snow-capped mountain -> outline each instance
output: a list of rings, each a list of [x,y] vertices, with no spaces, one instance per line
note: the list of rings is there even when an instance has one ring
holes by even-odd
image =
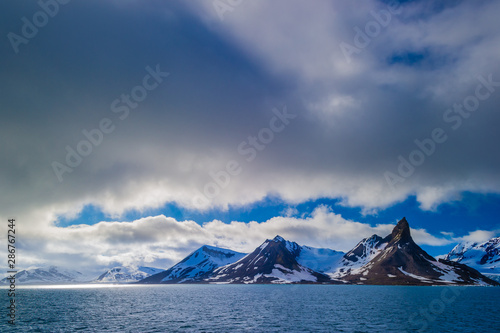
[[[216,269],[210,277],[204,280],[210,283],[335,283],[326,275],[316,271],[299,263],[299,260],[305,263],[311,263],[314,252],[326,252],[319,249],[307,248],[304,249],[296,243],[288,241],[277,235],[274,239],[266,241],[251,253],[231,264]],[[328,250],[325,255],[328,257]],[[331,257],[333,253],[329,253]]]
[[[341,274],[342,279],[351,283],[362,284],[386,284],[409,285],[448,285],[452,284],[463,285],[496,285],[497,283],[484,276],[477,271],[463,264],[441,259],[437,260],[420,248],[412,239],[408,222],[404,218],[398,222],[390,235],[384,238],[375,235],[368,239],[363,241],[355,248],[344,256],[345,262],[355,258],[353,265]],[[354,265],[358,261],[365,264],[361,266]]]
[[[205,245],[196,250],[174,266],[157,274],[151,276],[139,282],[142,283],[175,283],[200,282],[217,268],[234,262],[244,257],[246,254],[241,253],[226,249]]]
[[[350,274],[354,274],[362,267],[369,263],[378,253],[384,249],[388,242],[388,240],[377,235],[373,235],[360,241],[355,247],[344,255],[337,264],[332,267],[332,269],[326,272],[333,277],[340,278],[343,276]]]
[[[115,267],[110,269],[91,282],[98,283],[127,283],[136,282],[148,277],[159,272],[163,271],[162,269],[149,267],[139,267],[126,266],[122,267]]]
[[[482,243],[466,242],[458,244],[446,255],[446,259],[464,264],[465,264],[496,280],[500,280],[500,237],[496,237]]]
[[[47,267],[40,267],[27,269],[18,271],[16,275],[16,284],[59,284],[80,283],[89,281],[91,279],[80,272],[73,270],[60,268],[56,266],[51,266]],[[7,277],[0,281],[1,284],[7,284],[8,282]]]

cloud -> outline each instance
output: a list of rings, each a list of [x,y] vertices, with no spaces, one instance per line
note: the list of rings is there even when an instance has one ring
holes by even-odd
[[[457,242],[470,242],[481,243],[489,240],[492,238],[496,237],[500,234],[500,230],[490,230],[492,231],[484,230],[476,230],[471,232],[470,231],[467,235],[460,237],[455,238],[453,239]]]
[[[329,150],[336,158],[331,160],[318,143],[308,139],[302,146],[314,145],[318,154],[306,160],[315,166],[328,165],[330,170],[319,177],[327,179],[324,188],[336,187],[340,193],[331,190],[327,194],[316,188],[305,193],[343,197],[349,206],[386,207],[415,193],[424,210],[432,210],[464,190],[498,192],[498,178],[494,176],[492,160],[482,161],[475,147],[482,147],[482,152],[491,149],[493,130],[486,122],[496,117],[493,106],[498,105],[499,97],[497,93],[478,111],[461,132],[453,133],[453,138],[434,155],[428,158],[412,177],[390,193],[386,183],[378,175],[388,171],[397,171],[399,154],[407,157],[415,148],[414,139],[423,140],[435,128],[449,126],[442,119],[445,110],[472,93],[478,76],[493,73],[498,82],[500,77],[491,55],[499,55],[498,36],[493,27],[498,25],[491,10],[499,5],[492,2],[444,6],[440,8],[427,1],[404,4],[390,19],[387,25],[351,63],[347,63],[338,45],[342,42],[353,43],[355,36],[353,26],[362,28],[375,19],[372,12],[388,11],[387,5],[380,2],[348,3],[316,2],[314,6],[298,1],[285,3],[278,1],[271,3],[255,1],[241,4],[225,15],[222,21],[209,3],[193,8],[212,30],[233,43],[264,65],[268,70],[292,76],[304,101],[303,110],[318,121],[313,131],[320,131],[324,143],[328,142]],[[425,66],[391,65],[385,61],[400,52],[423,54]],[[479,126],[487,129],[489,138],[484,140],[466,134]],[[304,124],[297,134],[304,138],[314,138]],[[473,17],[485,17],[478,25]],[[478,162],[484,165],[479,173]],[[493,183],[483,182],[488,177]],[[288,15],[277,15],[285,11]],[[482,49],[488,52],[476,52]],[[297,165],[297,169],[306,167]]]
[[[409,154],[414,148],[413,140],[426,138],[434,127],[443,126],[442,112],[475,88],[476,76],[493,72],[496,81],[500,78],[495,70],[496,20],[490,16],[496,3],[464,4],[432,14],[425,5],[407,5],[351,64],[347,64],[338,44],[343,41],[351,43],[355,35],[352,25],[362,27],[373,18],[369,11],[386,10],[386,5],[376,2],[365,2],[362,6],[319,1],[314,4],[254,1],[241,4],[221,22],[211,3],[205,2],[190,8],[195,17],[183,11],[178,3],[163,5],[159,11],[146,6],[138,11],[133,2],[121,6],[92,2],[64,7],[59,16],[73,19],[63,41],[48,28],[43,33],[53,38],[54,63],[46,63],[36,42],[47,42],[42,35],[26,46],[25,56],[34,60],[28,83],[18,81],[25,59],[20,57],[8,58],[12,69],[3,77],[7,98],[3,104],[7,121],[2,129],[2,138],[9,143],[2,151],[4,162],[2,183],[9,189],[14,204],[27,195],[29,204],[49,205],[66,201],[101,204],[107,212],[119,213],[128,208],[153,207],[172,200],[190,207],[192,197],[210,180],[209,172],[223,169],[227,161],[235,159],[243,164],[243,173],[231,180],[231,184],[210,205],[244,204],[258,200],[273,192],[293,202],[324,196],[344,198],[347,205],[381,209],[416,193],[424,209],[431,209],[449,197],[436,194],[465,191],[498,192],[499,181],[492,166],[496,164],[495,155],[480,153],[490,149],[498,133],[492,128],[498,115],[493,111],[499,97],[495,94],[456,134],[394,191],[389,188],[383,176],[385,171],[397,172],[398,156]],[[60,185],[50,166],[53,161],[64,162],[67,145],[73,148],[83,139],[82,130],[95,128],[103,117],[109,117],[117,127]],[[237,151],[238,144],[268,125],[272,108],[284,106],[299,117],[249,165]],[[172,74],[121,122],[109,105],[142,81],[146,67],[157,65]],[[432,70],[389,65],[383,61],[394,52],[407,49],[442,49],[455,57],[452,65],[445,64]],[[95,9],[110,16],[94,22],[95,29],[111,34],[127,26],[132,12],[136,13],[144,33],[151,37],[150,44],[136,37],[128,27],[124,32],[127,38],[110,45],[107,36],[75,36]],[[454,22],[468,23],[475,28],[465,34],[456,33]],[[103,54],[101,62],[89,67],[88,56],[96,50]],[[67,54],[76,40],[83,48],[81,54]],[[163,37],[157,30],[163,30],[182,37],[178,40]],[[135,50],[134,43],[154,56],[154,61]],[[32,104],[18,95],[18,90],[35,97]],[[55,60],[72,56],[72,65]],[[486,17],[480,22],[471,22],[471,17]],[[114,82],[105,86],[95,82],[96,77],[103,82]],[[426,15],[418,24],[412,17]],[[218,50],[217,56],[207,51],[210,47]],[[20,22],[12,22],[8,29],[15,29]],[[344,68],[353,67],[353,71],[338,73]],[[237,192],[242,186],[247,189],[245,195]],[[472,135],[480,127],[482,136]],[[14,17],[24,13],[17,8]],[[488,52],[465,52],[470,49]],[[50,69],[47,77],[42,68]],[[108,28],[109,19],[115,24]]]
[[[299,212],[296,208],[292,207],[288,207],[282,211],[281,214],[282,215],[286,217],[291,217],[295,215],[299,214]]]

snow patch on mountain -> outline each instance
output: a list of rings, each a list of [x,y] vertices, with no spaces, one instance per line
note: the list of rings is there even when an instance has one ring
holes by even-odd
[[[398,270],[405,275],[412,277],[412,278],[417,279],[423,282],[428,283],[433,283],[433,281],[424,277],[413,274],[405,271],[402,267],[398,267]]]
[[[310,270],[301,267],[300,271],[288,269],[279,264],[275,264],[271,274],[266,274],[265,277],[273,277],[278,279],[271,282],[272,283],[290,283],[294,282],[307,281],[316,282],[317,278],[313,275],[312,275]]]
[[[451,283],[459,282],[463,281],[461,277],[453,270],[453,268],[440,262],[436,261],[432,262],[432,263],[442,274],[439,279],[444,282]]]

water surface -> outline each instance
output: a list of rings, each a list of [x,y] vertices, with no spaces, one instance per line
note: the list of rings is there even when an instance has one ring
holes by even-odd
[[[376,286],[296,285],[170,285],[152,286],[139,286],[92,288],[26,288],[17,290],[17,323],[14,330],[7,323],[7,290],[1,289],[0,301],[4,304],[0,332],[500,332],[500,288],[486,287],[432,287]]]

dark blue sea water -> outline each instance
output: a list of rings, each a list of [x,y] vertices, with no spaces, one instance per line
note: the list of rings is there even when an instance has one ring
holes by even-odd
[[[425,287],[379,286],[285,285],[164,285],[160,286],[139,286],[92,288],[50,289],[18,289],[16,294],[17,312],[17,322],[15,328],[7,323],[7,293],[5,289],[0,290],[3,311],[0,332],[260,332],[500,332],[500,288],[486,287]]]

